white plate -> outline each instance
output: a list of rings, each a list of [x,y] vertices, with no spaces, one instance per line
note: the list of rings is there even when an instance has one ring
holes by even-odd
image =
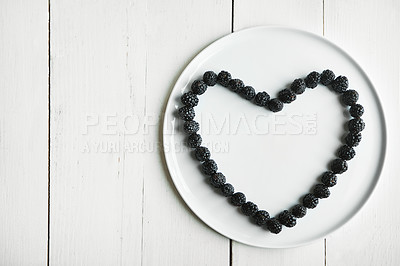
[[[163,132],[163,142],[166,161],[174,184],[184,200],[196,215],[213,229],[229,238],[253,246],[272,248],[294,247],[320,239],[344,224],[363,206],[377,183],[384,159],[386,143],[385,123],[382,109],[373,85],[358,64],[340,48],[320,36],[294,29],[282,27],[257,27],[233,33],[213,43],[196,56],[183,72],[175,84],[166,108]],[[360,95],[359,103],[365,106],[364,120],[366,124],[361,144],[356,149],[357,156],[349,162],[349,170],[338,177],[338,184],[331,189],[331,197],[321,200],[317,208],[310,210],[304,218],[298,220],[294,228],[284,228],[280,234],[274,235],[250,222],[248,218],[209,185],[206,178],[199,170],[199,164],[185,145],[186,136],[182,131],[182,121],[176,117],[176,110],[181,107],[180,96],[189,89],[192,82],[200,78],[205,71],[212,70],[217,73],[221,70],[227,70],[235,77],[243,80],[246,85],[251,85],[258,91],[266,91],[275,98],[278,91],[288,86],[295,78],[303,77],[313,70],[321,72],[325,69],[331,69],[337,74],[349,77],[350,88],[356,88]],[[319,177],[327,168],[341,142],[344,131],[343,127],[348,118],[336,94],[321,85],[298,96],[296,101],[284,107],[283,111],[276,114],[248,102],[226,88],[216,85],[200,96],[200,103],[195,109],[203,142],[209,148],[221,171],[234,186],[236,191],[244,192],[248,200],[256,203],[260,209],[266,209],[272,216],[298,203],[301,196],[308,192]]]

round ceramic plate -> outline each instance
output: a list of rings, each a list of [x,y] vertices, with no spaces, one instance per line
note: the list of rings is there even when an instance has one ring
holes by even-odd
[[[320,36],[294,29],[281,27],[257,27],[233,33],[213,43],[197,55],[185,69],[175,84],[166,108],[163,132],[163,142],[166,161],[175,186],[186,203],[199,218],[216,231],[236,241],[259,247],[278,248],[299,246],[322,238],[348,221],[364,204],[374,189],[383,165],[386,142],[385,124],[382,109],[373,85],[358,64],[340,48]],[[364,120],[366,124],[361,144],[355,148],[357,156],[349,162],[349,170],[338,177],[338,184],[331,188],[331,197],[321,200],[317,208],[309,210],[304,218],[298,219],[294,228],[284,228],[280,234],[275,235],[254,224],[215,189],[211,187],[207,179],[200,171],[200,163],[194,159],[192,151],[185,145],[186,137],[182,129],[183,122],[176,116],[177,110],[181,105],[180,96],[190,89],[191,82],[201,78],[204,71],[211,70],[217,73],[222,70],[229,71],[233,77],[242,79],[246,85],[252,85],[257,91],[267,91],[273,98],[296,78],[305,77],[311,70],[321,72],[325,69],[331,69],[338,75],[347,75],[351,89],[356,89],[360,95],[359,101],[365,108]],[[338,95],[321,85],[313,89],[308,89],[291,104],[285,104],[284,110],[276,114],[255,105],[220,85],[216,85],[200,96],[200,104],[195,108],[196,114],[195,120],[200,123],[200,133],[203,138],[203,144],[211,150],[212,158],[217,162],[219,170],[235,188],[245,194],[248,199],[274,216],[300,202],[301,197],[309,192],[332,160],[345,132],[344,125],[349,118],[348,113],[340,103]]]

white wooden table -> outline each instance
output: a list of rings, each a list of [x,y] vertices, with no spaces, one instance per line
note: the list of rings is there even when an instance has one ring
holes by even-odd
[[[400,265],[400,219],[398,199],[400,185],[398,155],[399,142],[400,2],[395,0],[306,0],[246,0],[183,0],[161,1],[152,0],[90,1],[64,0],[35,1],[1,0],[0,6],[0,265],[158,265]],[[308,246],[280,250],[254,248],[229,240],[209,228],[190,211],[175,189],[167,171],[160,148],[160,123],[167,98],[179,74],[194,55],[217,38],[246,27],[273,24],[293,26],[325,36],[347,50],[362,66],[376,87],[384,107],[388,126],[388,147],[385,165],[378,187],[362,211],[346,225],[326,238]]]

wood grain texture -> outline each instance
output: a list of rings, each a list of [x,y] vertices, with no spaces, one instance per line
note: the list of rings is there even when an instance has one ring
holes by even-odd
[[[313,244],[301,247],[284,249],[265,249],[252,247],[233,241],[232,254],[232,265],[247,265],[245,266],[257,265],[324,265],[324,243],[322,239]]]
[[[237,30],[253,26],[262,25],[278,25],[291,26],[319,34],[323,33],[323,8],[322,1],[297,1],[293,0],[277,1],[241,1],[236,0],[234,7],[234,29]],[[232,246],[232,261],[233,265],[256,265],[262,262],[269,265],[324,265],[324,241],[320,240],[313,244],[303,247],[281,250],[253,248],[233,241]]]
[[[322,34],[323,30],[323,4],[322,0],[311,0],[307,1],[287,0],[282,1],[276,0],[269,0],[265,1],[259,0],[248,1],[244,0],[234,0],[234,29],[235,31],[249,27],[252,27],[262,25],[276,25],[289,26],[309,31],[318,34]]]
[[[160,143],[160,116],[172,85],[178,74],[193,56],[193,51],[198,51],[210,42],[230,32],[230,1],[173,1],[163,3],[159,1],[122,1],[118,2],[100,1],[58,1],[51,4],[51,71],[51,190],[50,263],[56,265],[141,265],[182,265],[227,264],[229,257],[229,241],[205,226],[187,209],[172,185],[158,147]]]
[[[400,170],[398,162],[399,134],[399,95],[400,51],[400,33],[398,29],[400,10],[400,3],[396,1],[337,1],[325,0],[325,33],[327,37],[340,45],[355,58],[370,77],[379,95],[384,108],[387,126],[388,144],[385,165],[377,187],[367,203],[360,212],[348,223],[336,232],[327,238],[327,257],[328,265],[400,265],[400,257],[398,253],[400,232],[397,225],[400,221],[399,209],[397,201],[400,184],[397,174]]]
[[[48,23],[47,1],[28,2],[24,1],[0,1],[0,8],[0,112],[0,240],[0,265],[42,265],[46,264],[47,244],[47,205],[48,173],[47,165],[48,151],[48,65],[48,34],[47,27]]]
[[[50,238],[50,265],[119,265],[132,264],[137,265],[141,264],[142,219],[143,155],[134,146],[143,142],[143,135],[138,132],[144,117],[145,81],[145,44],[142,40],[145,30],[145,26],[140,19],[134,20],[143,16],[145,5],[140,1],[120,1],[116,2],[100,1],[54,1],[51,5],[51,185]]]

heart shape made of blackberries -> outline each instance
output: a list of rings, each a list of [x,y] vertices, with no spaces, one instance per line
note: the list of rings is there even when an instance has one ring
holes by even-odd
[[[361,117],[364,112],[363,106],[357,102],[359,98],[357,91],[348,89],[349,85],[347,77],[343,76],[337,76],[330,70],[324,70],[321,74],[315,71],[308,74],[304,79],[298,78],[291,83],[290,87],[280,91],[277,98],[273,98],[265,91],[256,93],[255,89],[250,86],[246,86],[242,80],[233,77],[226,71],[221,71],[218,75],[212,71],[205,72],[202,78],[194,81],[191,86],[191,90],[181,95],[181,101],[184,106],[178,109],[178,116],[184,121],[183,130],[188,134],[187,145],[194,150],[195,157],[201,164],[201,168],[204,175],[209,176],[210,184],[221,192],[225,197],[229,197],[232,205],[239,207],[243,214],[252,218],[255,224],[263,227],[272,233],[277,234],[281,232],[282,225],[289,228],[295,226],[298,218],[304,217],[309,209],[314,209],[318,204],[320,199],[324,199],[330,196],[329,188],[336,185],[338,175],[344,173],[348,168],[347,161],[352,160],[356,153],[354,149],[361,141],[361,131],[365,129],[365,124]],[[306,193],[300,203],[295,204],[291,209],[281,211],[276,217],[270,217],[268,211],[259,209],[255,203],[247,200],[244,192],[235,192],[234,186],[226,181],[224,174],[218,171],[217,163],[211,157],[210,149],[202,145],[202,139],[198,132],[201,126],[194,120],[195,116],[194,107],[198,106],[199,100],[198,96],[204,94],[209,86],[213,86],[217,84],[222,85],[246,99],[261,107],[268,109],[273,112],[279,112],[288,104],[296,100],[297,96],[304,93],[307,88],[313,89],[319,84],[329,87],[332,91],[341,95],[341,101],[352,118],[347,123],[348,132],[344,140],[344,144],[337,150],[336,157],[330,164],[330,169],[323,173],[319,183],[315,184],[312,193]]]

